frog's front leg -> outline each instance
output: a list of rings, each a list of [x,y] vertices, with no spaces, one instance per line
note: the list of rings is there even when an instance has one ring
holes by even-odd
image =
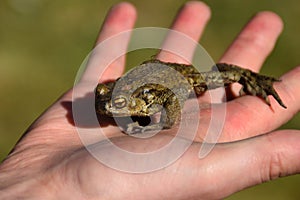
[[[161,124],[163,128],[168,129],[172,127],[175,123],[178,118],[180,117],[181,113],[181,108],[180,103],[176,95],[174,94],[172,94],[167,100],[164,104],[164,108],[161,114],[160,124]]]
[[[164,93],[160,95],[156,94],[157,97],[161,98],[154,103],[149,107],[153,106],[158,107],[156,106],[161,106],[160,113],[161,111],[160,119],[158,123],[155,123],[145,126],[140,125],[138,122],[134,122],[127,125],[127,128],[126,133],[130,135],[134,134],[143,133],[147,131],[155,131],[165,129],[169,129],[174,125],[176,121],[179,117],[181,113],[181,107],[179,101],[177,97],[172,91],[168,90],[163,92]],[[164,99],[160,97],[165,96]]]
[[[273,87],[273,83],[281,80],[272,77],[261,75],[250,70],[239,67],[234,65],[230,65],[225,63],[217,63],[216,66],[221,74],[225,85],[230,84],[228,83],[238,82],[243,86],[240,92],[240,94],[244,94],[243,93],[255,96],[258,96],[264,99],[268,105],[270,105],[270,101],[269,100],[268,95],[272,95],[280,105],[284,108],[286,108],[286,107],[277,93]]]

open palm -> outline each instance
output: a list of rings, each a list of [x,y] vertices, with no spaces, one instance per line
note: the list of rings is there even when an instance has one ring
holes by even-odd
[[[0,166],[0,196],[14,198],[19,197],[33,199],[102,199],[216,199],[223,198],[245,188],[282,176],[299,173],[300,169],[299,150],[300,134],[299,130],[289,130],[273,131],[291,118],[299,110],[300,90],[300,68],[296,68],[283,76],[280,82],[274,86],[289,109],[282,108],[271,98],[272,110],[258,98],[247,96],[240,97],[226,103],[226,120],[219,142],[208,156],[202,159],[198,159],[198,154],[205,129],[198,130],[195,140],[188,150],[174,163],[160,170],[149,173],[134,174],[118,171],[110,168],[97,161],[85,148],[78,135],[72,116],[72,89],[66,93],[56,102],[40,117],[29,128],[10,154]],[[265,59],[271,51],[282,28],[282,22],[278,16],[269,12],[263,12],[256,15],[246,26],[220,60],[221,61],[249,67],[254,71],[258,71]],[[210,15],[209,9],[202,2],[189,2],[180,11],[172,25],[172,29],[183,33],[197,41],[201,34]],[[97,40],[97,44],[114,35],[133,27],[136,16],[135,9],[129,3],[120,3],[112,8],[107,17]],[[117,126],[111,124],[104,127],[105,136],[113,141],[121,147],[134,151],[154,149],[172,138],[172,130],[168,130],[142,142],[136,139],[124,135]],[[121,57],[107,68],[101,81],[116,79],[123,73],[125,58]],[[89,78],[93,72],[93,67],[88,67],[78,85],[80,91],[85,94],[84,85],[89,83]],[[162,52],[157,56],[160,60],[172,62],[185,62],[166,52]],[[116,47],[121,51],[125,51],[129,39],[129,35]],[[201,123],[209,123],[210,113],[204,111],[201,117]],[[169,46],[176,42],[169,36],[163,45]],[[95,63],[100,58],[106,56],[102,54],[94,54]],[[102,142],[97,138],[90,138],[93,143]],[[193,50],[189,52],[192,57]],[[106,53],[110,54],[109,48]]]

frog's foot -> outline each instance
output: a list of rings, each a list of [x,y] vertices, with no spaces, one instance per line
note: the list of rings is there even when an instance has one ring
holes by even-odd
[[[284,104],[279,96],[273,87],[273,83],[276,82],[281,81],[277,79],[272,77],[261,75],[253,72],[249,70],[245,70],[243,74],[242,72],[241,78],[239,81],[240,85],[241,83],[243,87],[240,91],[240,94],[247,94],[260,97],[264,99],[268,105],[270,105],[270,101],[268,97],[268,95],[272,95],[276,100],[283,108],[287,108]]]
[[[147,131],[158,131],[163,129],[163,127],[161,123],[154,124],[145,126],[138,125],[140,124],[138,122],[134,122],[127,125],[127,127],[126,134],[131,135],[136,134],[143,133]]]

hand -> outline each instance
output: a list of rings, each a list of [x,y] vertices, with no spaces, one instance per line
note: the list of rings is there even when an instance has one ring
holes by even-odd
[[[161,170],[149,173],[137,174],[125,173],[108,168],[93,158],[83,146],[77,133],[76,128],[70,121],[67,115],[72,109],[63,102],[72,102],[72,90],[68,91],[41,116],[34,123],[27,131],[4,162],[0,166],[0,196],[5,199],[5,197],[13,198],[74,199],[189,199],[193,198],[204,199],[221,199],[245,188],[279,177],[300,173],[300,150],[299,146],[300,135],[298,130],[287,130],[273,131],[292,117],[299,109],[300,103],[300,68],[298,67],[281,77],[281,81],[274,86],[289,109],[284,110],[271,98],[272,110],[258,98],[244,96],[227,102],[227,112],[225,126],[219,141],[228,143],[217,144],[211,153],[203,159],[198,159],[198,153],[201,145],[200,139],[203,135],[204,130],[199,130],[195,141],[183,156],[174,163]],[[250,67],[254,71],[258,71],[267,56],[271,51],[282,28],[282,23],[278,16],[269,12],[263,12],[256,15],[245,27],[224,55],[220,61]],[[201,34],[210,15],[209,9],[202,2],[189,2],[180,11],[173,24],[172,29],[185,33],[197,41]],[[111,9],[107,17],[97,40],[97,44],[109,37],[122,31],[132,29],[136,16],[135,10],[129,3],[120,3]],[[146,147],[136,140],[121,133],[117,127],[109,126],[104,128],[107,136],[125,148],[142,149]],[[114,79],[122,75],[124,67],[124,56],[109,66],[104,75],[105,79]],[[158,146],[160,142],[171,138],[170,131],[160,134],[148,140],[148,146]],[[178,58],[165,52],[161,52],[157,57],[162,60],[173,62],[184,62]],[[79,85],[89,82],[89,77],[93,70],[89,68],[84,74]],[[123,41],[119,48],[124,50],[130,37]],[[170,36],[163,45],[170,45],[175,42]],[[209,120],[209,112],[200,119],[202,123]],[[99,57],[104,55],[95,55]]]

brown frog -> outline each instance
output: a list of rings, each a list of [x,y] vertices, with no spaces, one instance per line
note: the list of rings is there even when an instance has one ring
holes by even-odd
[[[194,94],[198,96],[202,94],[207,90],[227,86],[232,83],[237,82],[243,86],[239,94],[247,94],[260,97],[270,106],[268,95],[272,95],[283,108],[287,108],[286,107],[273,87],[273,83],[280,80],[275,78],[258,74],[249,70],[234,65],[223,63],[217,63],[211,71],[204,72],[200,72],[192,65],[164,62],[153,59],[143,63],[115,81],[111,82],[98,84],[95,90],[95,107],[97,114],[113,117],[150,117],[157,113],[161,112],[160,121],[146,126],[141,125],[137,122],[128,123],[124,131],[128,134],[142,133],[148,130],[168,129],[172,127],[180,115],[184,102]]]

